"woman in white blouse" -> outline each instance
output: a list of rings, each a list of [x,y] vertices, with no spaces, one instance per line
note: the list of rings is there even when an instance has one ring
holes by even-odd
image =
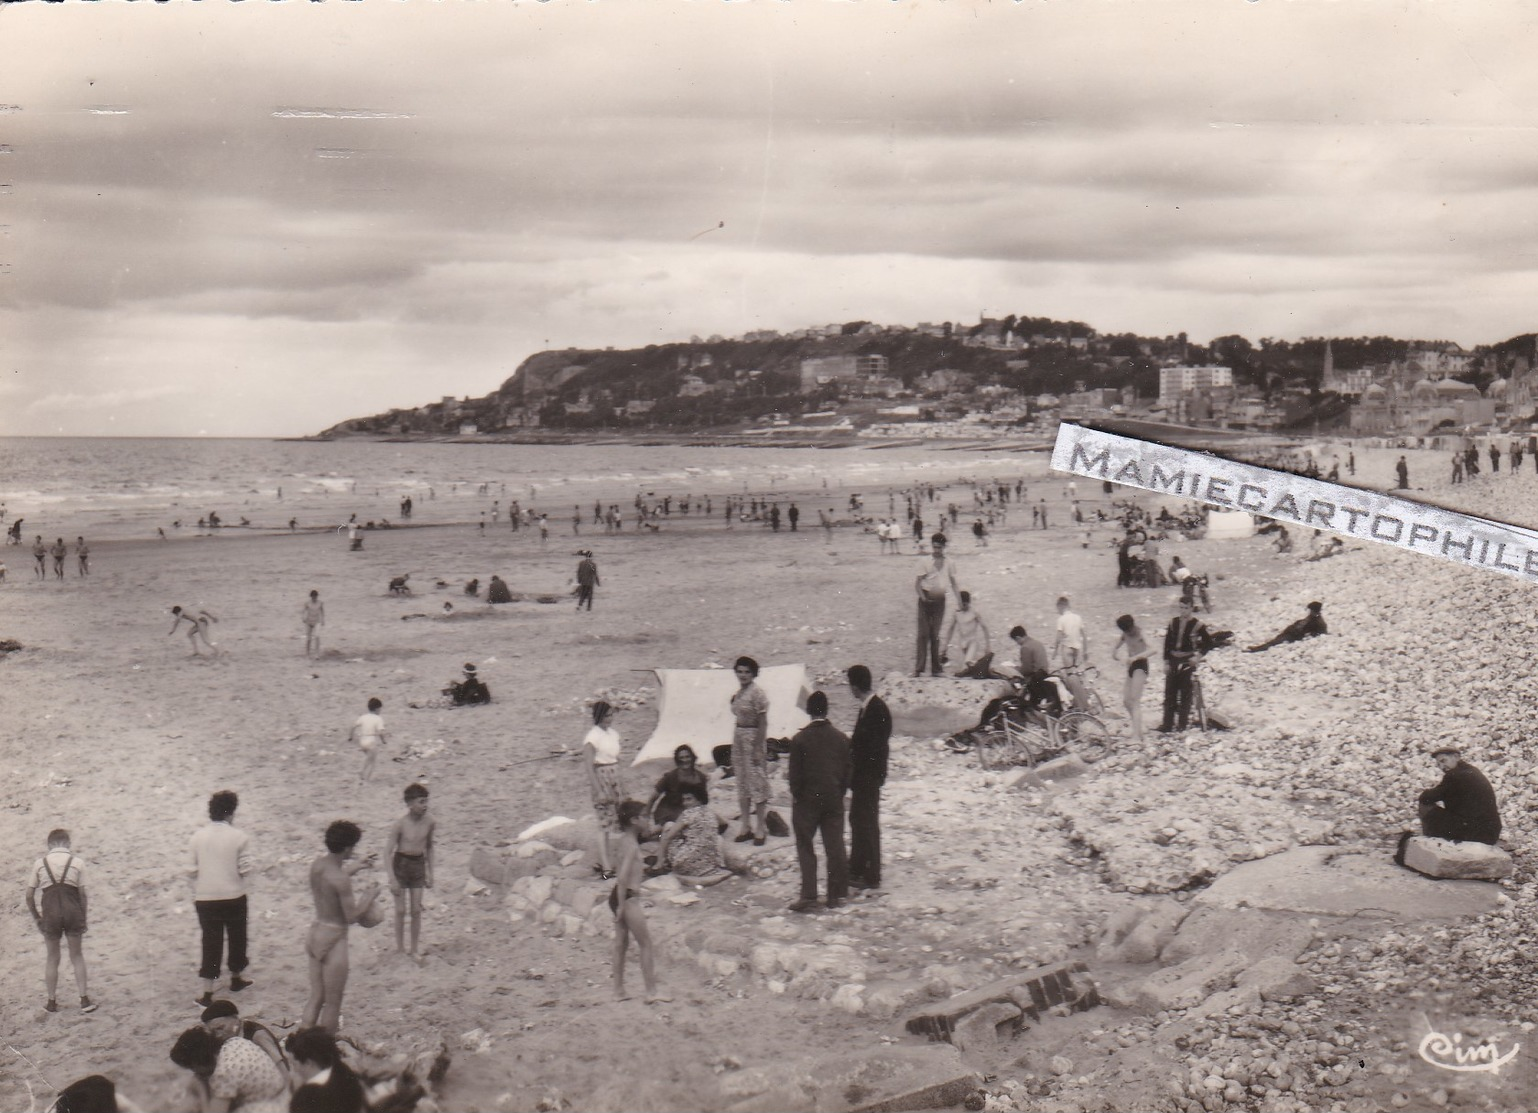
[[[598,844],[600,864],[595,868],[603,879],[612,879],[614,874],[609,838],[619,836],[618,807],[623,798],[618,769],[621,745],[620,736],[612,729],[613,709],[609,703],[599,700],[592,708],[593,724],[583,741],[592,798],[600,829]]]

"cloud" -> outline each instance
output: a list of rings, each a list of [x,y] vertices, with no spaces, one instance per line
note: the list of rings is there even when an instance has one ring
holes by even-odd
[[[174,397],[183,392],[179,388],[168,386],[154,386],[142,388],[113,390],[97,393],[53,393],[33,400],[24,407],[24,412],[30,415],[43,416],[54,414],[79,414],[84,412],[113,410],[132,405]]]
[[[7,10],[6,219],[0,338],[11,381],[0,433],[44,414],[84,430],[117,397],[115,429],[301,433],[361,412],[491,388],[539,347],[636,344],[839,320],[971,320],[979,310],[1066,316],[1109,330],[1262,335],[1431,331],[1474,344],[1532,328],[1538,70],[1525,57],[1537,16],[1510,0],[1464,5],[1123,3],[1089,0],[1076,4],[445,5],[169,6],[151,26],[132,4]]]

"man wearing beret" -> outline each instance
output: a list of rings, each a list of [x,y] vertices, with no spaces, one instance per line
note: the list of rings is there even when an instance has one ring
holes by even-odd
[[[1439,745],[1430,755],[1444,774],[1439,784],[1420,793],[1418,805],[1422,834],[1429,837],[1494,845],[1498,841],[1502,827],[1494,791],[1488,780],[1477,768],[1463,760],[1459,749],[1450,745]],[[1395,861],[1403,866],[1405,847],[1412,835],[1406,831],[1401,837]]]

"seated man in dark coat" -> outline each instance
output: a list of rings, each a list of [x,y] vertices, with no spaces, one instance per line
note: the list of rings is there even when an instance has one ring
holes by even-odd
[[[1477,768],[1462,760],[1461,752],[1453,746],[1439,746],[1431,756],[1444,774],[1439,784],[1420,793],[1418,804],[1422,835],[1430,837],[1495,845],[1499,838],[1502,826],[1494,791],[1488,780]],[[1401,837],[1395,860],[1402,865],[1405,847],[1412,835],[1406,831]]]
[[[295,1066],[295,1074],[303,1081],[291,1096],[289,1107],[292,1113],[362,1113],[367,1107],[363,1083],[342,1059],[334,1037],[323,1029],[313,1027],[298,1030],[287,1037],[286,1046]]]
[[[475,665],[467,663],[464,667],[464,679],[450,684],[445,693],[451,697],[455,705],[459,706],[489,703],[491,698],[488,687],[479,679]]]
[[[1327,626],[1322,617],[1322,603],[1315,601],[1307,605],[1307,616],[1290,624],[1280,633],[1266,642],[1248,648],[1245,652],[1260,652],[1282,643],[1299,641],[1309,637],[1327,634]]]
[[[487,598],[488,602],[494,604],[512,603],[512,596],[505,582],[498,575],[493,575],[490,581]]]

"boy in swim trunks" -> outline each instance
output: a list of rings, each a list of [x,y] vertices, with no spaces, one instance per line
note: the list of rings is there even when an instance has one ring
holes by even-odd
[[[371,698],[368,703],[367,712],[358,719],[351,729],[351,736],[365,755],[360,773],[360,783],[366,783],[372,775],[378,747],[385,743],[385,732],[384,721],[378,712],[382,709],[382,701],[377,698]]]
[[[371,883],[355,894],[351,875],[374,864],[374,857],[350,861],[362,834],[360,827],[346,820],[333,822],[325,831],[326,852],[311,863],[309,878],[316,917],[310,928],[306,944],[309,972],[310,994],[300,1027],[318,1026],[335,1035],[349,971],[348,946],[348,926],[371,906],[379,887]]]
[[[82,950],[82,938],[87,926],[87,903],[81,861],[70,851],[70,835],[66,829],[54,829],[48,836],[46,854],[35,862],[26,893],[26,903],[37,927],[45,938],[47,950],[45,977],[47,993],[46,1012],[57,1012],[56,992],[61,954],[61,938],[67,938],[71,960],[80,997],[80,1011],[90,1013],[97,1007],[87,994],[87,972]],[[40,889],[42,895],[39,909],[37,895]]]
[[[408,903],[411,917],[411,944],[408,956],[420,964],[418,950],[421,922],[423,891],[432,887],[434,817],[428,816],[429,790],[421,784],[412,784],[403,791],[408,811],[392,825],[385,854],[390,871],[390,887],[395,897],[395,927],[397,951],[404,951],[404,926]]]

